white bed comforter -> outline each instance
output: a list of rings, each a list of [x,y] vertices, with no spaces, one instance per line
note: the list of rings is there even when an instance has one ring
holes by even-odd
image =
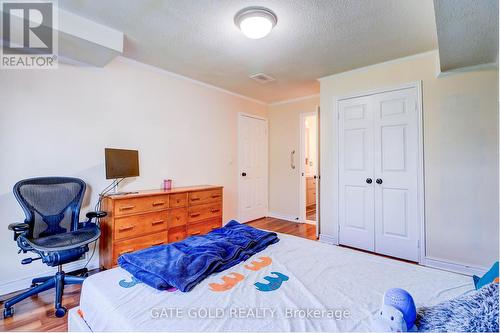
[[[86,322],[93,331],[330,331],[369,331],[371,317],[380,306],[383,293],[389,288],[398,287],[408,290],[413,296],[417,306],[434,304],[473,289],[472,279],[466,276],[419,266],[292,236],[280,234],[280,241],[246,261],[224,272],[212,275],[188,293],[159,291],[140,283],[135,284],[129,273],[119,267],[88,277],[82,287],[80,307]],[[269,259],[259,260],[261,256]]]

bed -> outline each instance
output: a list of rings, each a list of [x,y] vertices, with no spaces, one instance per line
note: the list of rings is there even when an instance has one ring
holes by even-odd
[[[69,329],[75,331],[369,331],[371,317],[380,306],[383,293],[389,288],[398,287],[408,290],[413,296],[417,306],[436,304],[474,289],[472,279],[466,276],[416,265],[288,235],[279,234],[280,241],[245,261],[225,271],[210,276],[189,292],[169,291],[159,291],[135,280],[127,271],[117,267],[88,277],[82,286],[80,306],[70,311],[69,319]]]

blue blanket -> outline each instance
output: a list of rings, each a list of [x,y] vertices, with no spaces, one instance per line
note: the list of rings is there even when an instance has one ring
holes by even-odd
[[[189,291],[212,273],[223,271],[247,259],[253,255],[263,250],[268,246],[279,241],[276,233],[268,232],[244,225],[232,220],[223,227],[201,236],[193,236],[179,242],[147,248],[133,253],[121,255],[118,259],[119,266],[131,273],[135,278],[154,288],[161,290],[176,288],[183,292]]]

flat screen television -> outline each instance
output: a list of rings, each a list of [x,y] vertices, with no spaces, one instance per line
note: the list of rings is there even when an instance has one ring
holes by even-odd
[[[105,148],[105,157],[106,179],[114,179],[131,177],[135,177],[139,176],[139,166],[138,151],[136,150],[117,149],[109,148]]]

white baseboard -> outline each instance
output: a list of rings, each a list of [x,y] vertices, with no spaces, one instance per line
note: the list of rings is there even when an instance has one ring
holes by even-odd
[[[274,212],[268,212],[268,217],[284,220],[294,222],[300,222],[298,218],[294,216],[282,214]]]
[[[4,283],[0,284],[0,295],[5,295],[14,292],[26,289],[30,287],[32,279],[38,277],[48,276],[53,275],[57,272],[57,267],[46,267],[49,269],[36,274],[37,275],[28,276],[14,280],[8,281]],[[77,270],[83,268],[87,262],[88,259],[81,260],[63,265],[64,272],[69,272]],[[95,261],[91,261],[87,267],[90,270],[98,268],[98,263],[97,265]]]
[[[472,266],[460,263],[455,263],[427,257],[426,256],[422,262],[422,264],[425,266],[445,270],[470,276],[475,275],[482,276],[487,272],[488,268]]]
[[[325,243],[329,244],[338,245],[338,242],[336,237],[334,236],[324,234],[320,234],[319,237],[319,241]]]

